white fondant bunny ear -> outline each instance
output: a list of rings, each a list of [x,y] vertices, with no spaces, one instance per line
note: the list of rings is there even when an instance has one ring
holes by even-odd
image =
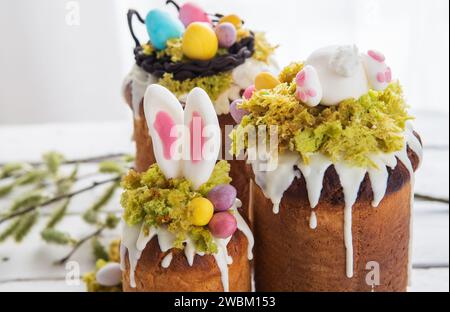
[[[389,84],[392,80],[392,73],[390,68],[386,65],[385,60],[385,56],[381,53],[377,51],[373,50],[368,50],[367,54],[363,54],[362,57],[365,67],[370,86],[377,91],[383,91]]]
[[[153,84],[147,88],[144,99],[144,110],[147,123],[153,143],[153,148],[156,160],[161,170],[168,179],[180,177],[182,173],[182,165],[180,149],[183,143],[179,127],[184,125],[184,113],[181,105],[175,96],[167,89],[159,85]]]
[[[309,106],[312,107],[319,105],[322,99],[323,94],[323,90],[320,82],[318,74],[315,68],[311,65],[307,65],[297,74],[296,79],[297,88],[296,95],[297,99]]]
[[[184,121],[185,119],[185,126],[189,129],[188,142],[185,142],[186,155],[190,156],[184,161],[183,169],[184,177],[188,179],[192,182],[195,189],[198,189],[200,186],[208,181],[213,171],[218,158],[221,146],[221,132],[217,116],[213,104],[205,91],[200,88],[195,88],[189,93],[186,103]]]

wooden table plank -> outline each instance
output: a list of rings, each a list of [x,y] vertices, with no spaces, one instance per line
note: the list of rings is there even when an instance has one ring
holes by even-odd
[[[449,268],[440,268],[442,269],[413,270],[412,285],[409,289],[410,292],[449,292]]]

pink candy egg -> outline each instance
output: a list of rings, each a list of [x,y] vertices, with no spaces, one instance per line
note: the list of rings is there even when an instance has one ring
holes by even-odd
[[[196,22],[204,22],[210,24],[211,24],[211,21],[207,13],[202,9],[198,6],[192,3],[186,3],[180,7],[179,16],[179,18],[184,25],[186,27],[190,25],[191,23]]]
[[[253,95],[256,89],[255,85],[253,85],[249,87],[244,91],[243,96],[244,99],[249,100]]]
[[[208,226],[211,233],[214,237],[224,239],[231,237],[235,233],[237,229],[237,221],[235,217],[228,212],[221,212],[214,215],[210,222]]]
[[[237,40],[237,31],[234,25],[228,22],[226,22],[221,24],[217,25],[216,30],[216,34],[218,38],[220,47],[225,48],[229,48],[235,44]]]
[[[210,191],[208,195],[208,199],[213,203],[215,212],[219,212],[226,211],[230,209],[236,201],[237,193],[236,189],[230,185],[219,185],[214,188]]]
[[[242,109],[238,108],[238,104],[239,105],[244,101],[240,99],[237,100],[233,101],[230,106],[230,113],[233,118],[235,121],[235,122],[239,124],[242,120],[244,116],[248,115],[248,112]]]

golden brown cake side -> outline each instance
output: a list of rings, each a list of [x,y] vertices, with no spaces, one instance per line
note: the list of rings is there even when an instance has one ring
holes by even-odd
[[[222,276],[214,257],[209,255],[205,256],[195,256],[194,265],[190,267],[185,256],[183,251],[173,250],[173,259],[170,266],[166,269],[161,266],[161,263],[168,253],[162,253],[156,238],[147,244],[138,263],[135,274],[136,284],[136,288],[130,287],[130,267],[127,255],[125,262],[126,268],[123,274],[123,287],[125,292],[223,292]],[[235,292],[251,292],[251,278],[250,263],[247,258],[247,250],[248,242],[244,235],[238,230],[228,245],[228,253],[233,259],[233,264],[228,266],[229,272],[229,281],[230,291]]]
[[[351,279],[346,276],[346,248],[344,242],[344,196],[336,172],[332,166],[325,175],[324,186],[320,203],[314,210],[317,216],[317,229],[312,229],[309,224],[312,211],[308,197],[304,178],[296,179],[286,192],[282,201],[279,214],[275,215],[272,210],[273,205],[257,185],[253,189],[255,237],[255,279],[257,291],[371,291],[372,287],[365,281],[371,269],[366,267],[372,260],[380,264],[380,285],[375,287],[374,291],[406,291],[408,280],[408,255],[410,238],[411,188],[409,172],[400,161],[397,168],[390,172],[387,194],[377,209],[372,206],[372,192],[368,175],[361,186],[357,202],[353,207],[353,224],[352,228],[354,252],[354,275]],[[410,151],[409,155],[416,169],[418,163],[417,156]]]

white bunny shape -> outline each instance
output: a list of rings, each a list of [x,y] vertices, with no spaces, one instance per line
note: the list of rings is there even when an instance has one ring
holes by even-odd
[[[156,160],[161,170],[168,179],[183,177],[191,181],[196,189],[208,181],[214,169],[221,147],[221,133],[217,115],[211,100],[205,91],[200,88],[193,89],[188,95],[184,111],[176,96],[167,89],[154,83],[147,88],[144,99],[144,111],[151,138],[153,142],[153,148]]]
[[[351,98],[358,98],[365,94],[371,89],[378,91],[384,90],[392,80],[392,74],[391,70],[385,63],[385,59],[384,55],[377,51],[371,50],[364,54],[359,54],[357,46],[330,46],[318,50],[312,53],[305,63],[305,67],[298,74],[296,78],[297,89],[296,94],[298,100],[311,107],[321,104],[327,106],[331,106],[338,105],[341,101]]]

